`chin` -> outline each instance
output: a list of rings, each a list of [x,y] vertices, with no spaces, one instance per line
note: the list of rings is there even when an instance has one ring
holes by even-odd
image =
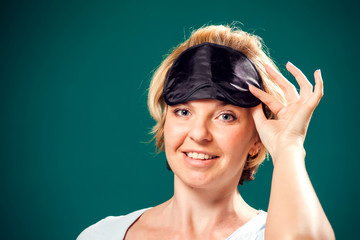
[[[191,188],[198,189],[205,189],[218,188],[221,184],[222,181],[220,181],[219,177],[218,177],[211,173],[205,171],[201,171],[192,169],[192,170],[187,169],[186,171],[180,171],[179,175],[176,171],[177,170],[174,171],[175,177],[175,181],[179,181],[180,182],[185,185]],[[177,184],[176,182],[174,183]]]

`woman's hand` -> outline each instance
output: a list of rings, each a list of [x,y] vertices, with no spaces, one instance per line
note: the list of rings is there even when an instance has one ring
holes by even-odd
[[[264,114],[261,105],[252,108],[252,112],[256,127],[262,142],[269,152],[272,157],[273,161],[278,157],[281,152],[293,147],[298,147],[302,149],[310,119],[314,110],[318,104],[323,95],[323,83],[320,70],[315,71],[314,75],[316,84],[314,88],[301,71],[289,62],[286,65],[287,70],[295,77],[300,87],[300,95],[294,86],[283,76],[278,72],[269,66],[266,66],[266,70],[279,86],[283,90],[285,98],[287,102],[285,105],[273,96],[253,86],[249,87],[250,92],[258,98],[269,107],[272,112],[277,115],[277,119],[267,120]]]
[[[303,144],[311,116],[323,95],[323,84],[320,70],[315,71],[315,85],[314,89],[302,72],[289,62],[286,67],[296,79],[300,87],[300,95],[297,91],[294,86],[279,73],[266,65],[266,70],[283,91],[287,103],[283,104],[273,96],[254,87],[249,88],[252,93],[271,109],[277,116],[277,120],[270,120],[266,119],[261,106],[252,108],[252,112],[258,133],[262,142],[269,151],[272,157],[274,165],[274,169],[272,178],[271,189],[267,220],[265,230],[265,239],[335,239],[333,230],[324,212],[307,173],[304,162],[304,151]]]

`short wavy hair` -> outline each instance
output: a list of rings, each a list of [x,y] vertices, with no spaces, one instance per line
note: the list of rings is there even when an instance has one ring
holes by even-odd
[[[154,136],[157,152],[164,151],[164,126],[167,107],[162,95],[165,79],[169,69],[172,65],[174,61],[182,52],[190,47],[206,42],[209,42],[229,47],[239,51],[246,55],[255,65],[262,78],[265,91],[279,99],[281,102],[285,103],[284,94],[280,88],[267,73],[265,69],[265,65],[269,65],[278,70],[275,64],[269,56],[268,52],[261,38],[253,34],[241,30],[233,26],[225,25],[212,25],[205,26],[193,31],[188,39],[176,47],[168,54],[154,73],[151,80],[148,96],[148,107],[151,115],[157,123],[153,127],[151,132]],[[242,185],[244,181],[255,180],[254,176],[259,166],[264,160],[268,154],[267,150],[262,146],[259,152],[254,156],[248,155],[239,184]],[[273,119],[276,117],[267,106],[263,105],[263,109],[265,114],[268,119]]]

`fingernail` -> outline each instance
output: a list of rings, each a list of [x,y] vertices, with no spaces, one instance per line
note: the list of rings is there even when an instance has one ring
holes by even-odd
[[[289,60],[288,63],[289,64],[292,66],[294,66]]]

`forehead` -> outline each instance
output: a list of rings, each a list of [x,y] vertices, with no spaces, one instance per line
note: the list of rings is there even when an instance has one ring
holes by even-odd
[[[245,108],[234,105],[215,99],[201,99],[197,100],[193,100],[182,103],[176,105],[168,106],[171,108],[181,107],[181,106],[193,108],[199,108],[208,110],[217,109],[227,109],[242,112],[247,112],[250,110],[247,108]]]

